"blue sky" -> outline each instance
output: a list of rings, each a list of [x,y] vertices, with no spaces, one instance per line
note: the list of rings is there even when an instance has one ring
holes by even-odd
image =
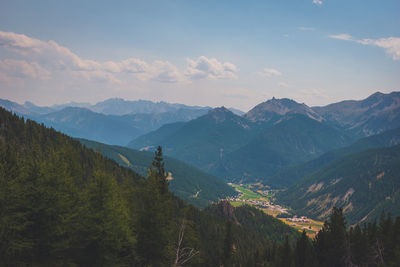
[[[400,78],[400,1],[353,0],[233,1],[150,1],[8,1],[0,0],[0,98],[5,98],[22,103],[27,100],[43,105],[76,101],[93,103],[112,97],[120,97],[131,100],[142,99],[214,106],[231,106],[245,110],[272,97],[286,97],[311,105],[322,105],[346,99],[361,99],[376,91],[387,92],[399,90]]]

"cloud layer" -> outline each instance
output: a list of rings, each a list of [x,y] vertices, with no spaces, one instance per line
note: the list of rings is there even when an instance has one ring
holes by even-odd
[[[184,74],[191,79],[201,79],[205,78],[212,79],[238,79],[236,74],[238,71],[237,67],[233,64],[229,62],[222,63],[214,58],[207,58],[201,55],[197,60],[187,59],[188,65],[187,69]]]
[[[317,5],[322,5],[323,4],[322,0],[313,0],[313,3]]]
[[[60,45],[54,41],[44,41],[29,37],[25,35],[11,32],[4,32],[0,31],[0,47],[19,57],[19,59],[0,59],[0,71],[3,76],[10,76],[27,77],[35,79],[50,79],[52,71],[59,71],[68,72],[90,81],[94,81],[118,83],[123,79],[123,75],[129,75],[143,81],[151,80],[164,83],[174,83],[188,81],[195,79],[236,79],[238,70],[236,66],[229,62],[220,62],[214,58],[209,58],[202,56],[196,59],[188,59],[188,65],[186,71],[181,71],[174,65],[167,61],[156,60],[149,63],[137,58],[130,58],[120,61],[110,61],[102,62],[94,60],[81,58],[66,47]]]
[[[355,42],[361,44],[365,45],[369,45],[379,47],[385,49],[386,53],[390,55],[391,56],[393,60],[400,60],[400,38],[396,37],[392,37],[376,39],[368,39],[370,38],[362,39],[357,39],[352,36],[348,34],[340,34],[336,35],[330,35],[330,38]]]

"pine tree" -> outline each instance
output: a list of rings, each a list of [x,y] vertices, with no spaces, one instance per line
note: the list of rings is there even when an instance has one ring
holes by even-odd
[[[141,195],[140,200],[142,204],[139,211],[136,222],[137,226],[137,249],[142,265],[162,266],[172,264],[174,254],[174,244],[175,238],[173,234],[173,217],[172,213],[173,209],[173,204],[172,195],[168,190],[161,147],[158,147],[152,165],[149,169],[145,187],[140,193]]]
[[[334,207],[330,216],[329,220],[325,223],[323,228],[317,235],[315,241],[315,245],[316,255],[318,259],[318,266],[337,267],[346,266],[349,260],[349,247],[346,228],[346,224],[342,209]]]
[[[282,249],[281,247],[280,260],[280,261],[278,266],[283,267],[289,267],[293,266],[293,260],[292,249],[290,245],[288,236],[286,234],[285,239]]]
[[[309,267],[313,266],[314,262],[314,253],[313,248],[311,242],[307,236],[305,231],[303,230],[301,237],[297,240],[295,251],[295,266],[300,267]]]
[[[167,177],[166,172],[164,166],[162,149],[161,146],[158,146],[157,150],[156,150],[154,159],[153,159],[151,168],[149,170],[149,178],[154,179],[155,179],[156,186],[160,193],[165,195],[168,191],[168,183],[166,179]]]
[[[229,266],[231,265],[231,261],[233,250],[232,252],[233,244],[232,227],[232,223],[231,221],[227,221],[225,225],[225,234],[223,246],[223,254],[222,265],[225,266]]]

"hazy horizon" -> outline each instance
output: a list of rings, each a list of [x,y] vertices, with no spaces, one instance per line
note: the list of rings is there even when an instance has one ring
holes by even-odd
[[[107,98],[103,100],[91,102],[67,101],[69,102],[56,103],[45,105],[40,105],[34,102],[29,100],[21,101],[16,101],[9,99],[5,99],[19,104],[22,105],[28,102],[32,103],[37,106],[42,107],[50,107],[63,105],[74,104],[83,104],[94,105],[108,100],[115,99],[120,99],[126,101],[133,101],[131,102],[138,101],[150,101],[156,103],[164,102],[170,104],[181,104],[189,106],[194,106],[205,107],[216,108],[220,107],[233,108],[243,112],[247,112],[254,107],[259,104],[263,102],[273,99],[271,98],[282,99],[284,98],[279,98],[274,96],[261,102],[253,106],[246,110],[241,109],[236,107],[224,105],[224,104],[218,106],[200,105],[191,105],[186,103],[170,102],[162,100],[156,101],[154,101],[146,99],[126,99],[119,97],[113,97]],[[307,103],[296,101],[298,100],[294,99],[288,98],[295,101],[299,103],[303,103],[310,107],[313,107],[324,106],[348,100],[353,100],[357,101],[362,100],[376,93],[382,93],[384,92],[377,91],[375,92],[359,99],[345,99],[325,104],[326,105],[308,105]],[[400,92],[400,91],[393,91],[384,94],[388,94],[396,92]]]

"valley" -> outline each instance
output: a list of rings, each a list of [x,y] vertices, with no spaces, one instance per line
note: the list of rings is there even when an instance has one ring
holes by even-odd
[[[317,232],[323,228],[323,222],[311,219],[304,216],[294,215],[289,209],[276,204],[277,203],[275,195],[278,190],[273,190],[268,187],[270,186],[265,186],[259,183],[253,184],[239,184],[227,183],[231,186],[239,193],[237,197],[228,197],[227,200],[235,207],[246,205],[253,206],[267,214],[277,218],[286,224],[301,232],[304,230],[310,238],[314,238]]]

